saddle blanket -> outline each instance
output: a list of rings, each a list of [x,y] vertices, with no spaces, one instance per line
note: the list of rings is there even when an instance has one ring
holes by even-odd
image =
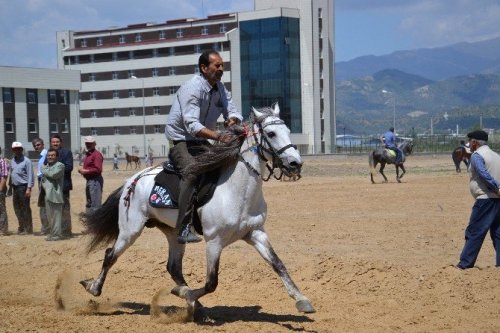
[[[396,156],[396,152],[394,150],[386,148],[385,150],[387,154],[388,155],[392,157],[395,157]]]
[[[159,208],[178,208],[176,203],[172,200],[172,196],[167,188],[163,187],[160,183],[155,182],[155,184],[152,189],[149,198],[149,203],[152,207]]]

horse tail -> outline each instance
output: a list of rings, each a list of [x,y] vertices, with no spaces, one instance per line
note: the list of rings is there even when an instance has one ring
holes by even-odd
[[[110,194],[101,207],[94,211],[87,213],[83,213],[80,215],[80,219],[85,228],[85,233],[92,237],[87,249],[87,253],[89,253],[96,249],[99,245],[103,244],[106,245],[116,240],[119,233],[118,218],[119,220],[119,204],[123,186],[121,186]]]
[[[374,159],[374,151],[372,151],[369,155],[369,161],[370,173],[373,174],[375,170]]]

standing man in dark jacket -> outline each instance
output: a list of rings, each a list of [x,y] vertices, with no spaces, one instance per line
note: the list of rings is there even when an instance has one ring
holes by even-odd
[[[62,138],[57,134],[53,134],[50,141],[51,148],[57,150],[59,156],[58,161],[64,164],[65,168],[64,173],[64,179],[63,194],[64,200],[62,216],[62,234],[64,238],[70,238],[72,235],[71,214],[70,203],[70,190],[72,190],[72,184],[71,173],[73,169],[73,155],[71,150],[62,147]]]
[[[86,136],[84,140],[86,148],[85,158],[83,162],[83,167],[79,168],[78,171],[86,180],[86,206],[87,212],[92,212],[102,206],[103,176],[102,178],[103,156],[96,148],[96,142],[93,136]]]

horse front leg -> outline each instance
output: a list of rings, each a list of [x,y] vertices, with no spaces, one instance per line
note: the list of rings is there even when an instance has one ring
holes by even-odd
[[[406,171],[404,166],[402,163],[400,166],[402,170],[402,174],[401,175],[398,179],[398,182],[401,182],[400,179],[403,178],[404,175]]]
[[[396,179],[398,183],[401,183],[399,175],[399,165],[395,165],[396,171]]]
[[[268,263],[272,266],[273,270],[278,274],[290,297],[291,297],[295,300],[298,311],[306,313],[314,313],[315,310],[307,297],[303,295],[295,284],[287,271],[286,267],[278,256],[274,251],[267,235],[264,231],[259,229],[260,230],[253,230],[245,239],[245,241],[254,247],[264,259]]]
[[[385,167],[385,163],[383,162],[382,161],[381,166],[379,170],[379,173],[383,176],[384,180],[384,183],[387,183],[388,181],[388,180],[383,171]]]

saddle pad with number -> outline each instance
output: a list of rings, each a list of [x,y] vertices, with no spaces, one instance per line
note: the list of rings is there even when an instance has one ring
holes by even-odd
[[[180,178],[177,174],[161,171],[155,178],[155,183],[153,187],[149,196],[149,202],[150,206],[157,208],[178,208],[178,204],[179,188]]]
[[[385,150],[386,154],[390,157],[394,157],[396,156],[396,152],[394,150],[386,148]]]

